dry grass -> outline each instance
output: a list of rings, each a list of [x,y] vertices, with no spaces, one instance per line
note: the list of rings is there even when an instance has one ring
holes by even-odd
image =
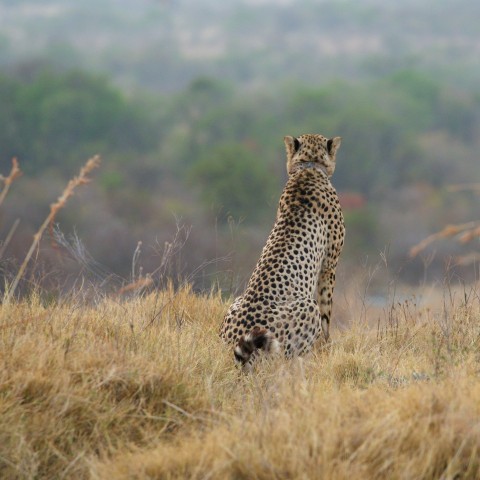
[[[19,166],[18,160],[16,158],[12,158],[12,164],[11,171],[7,177],[0,175],[0,181],[4,184],[3,188],[0,193],[0,205],[2,205],[9,190],[12,184],[16,179],[22,175],[22,172]]]
[[[72,178],[67,185],[55,203],[50,205],[50,212],[38,230],[33,237],[33,241],[27,253],[23,262],[20,267],[14,280],[8,287],[8,291],[4,300],[7,303],[12,299],[16,289],[35,250],[38,246],[44,232],[49,225],[53,227],[53,223],[60,210],[65,207],[67,201],[74,193],[75,189],[79,186],[84,185],[90,182],[89,174],[100,165],[100,157],[97,155],[88,160],[80,170],[79,175]],[[0,196],[0,205],[2,200],[1,195],[5,194],[13,180],[21,174],[17,161],[14,159],[11,173],[5,180],[5,186],[4,190]]]
[[[410,249],[409,253],[411,257],[414,257],[424,250],[430,245],[439,239],[450,238],[452,237],[462,244],[467,243],[480,236],[480,221],[473,221],[462,224],[454,225],[446,225],[442,230],[427,237]]]
[[[89,307],[74,299],[45,307],[37,296],[4,305],[0,317],[0,478],[23,478],[165,479],[172,478],[218,479],[415,478],[480,478],[480,311],[477,297],[438,311],[411,306],[391,308],[376,328],[354,318],[349,328],[333,330],[333,342],[327,350],[320,349],[301,361],[265,361],[253,375],[242,376],[233,365],[231,352],[219,341],[216,331],[227,306],[218,295],[196,296],[187,289],[176,293],[172,289],[123,302],[107,299]]]
[[[460,224],[451,224],[447,225],[441,230],[428,236],[410,249],[409,254],[412,258],[425,250],[430,245],[439,240],[449,238],[454,240],[461,244],[467,244],[480,237],[480,221],[476,220]],[[478,195],[480,192],[480,183],[467,183],[465,184],[451,185],[446,189],[451,192],[457,192],[468,191]],[[479,256],[474,252],[469,254],[460,256],[455,259],[455,263],[459,265],[468,265],[478,263]]]

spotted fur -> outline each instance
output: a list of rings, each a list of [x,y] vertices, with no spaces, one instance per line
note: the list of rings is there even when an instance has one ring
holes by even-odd
[[[247,369],[251,368],[259,351],[270,352],[280,350],[288,357],[300,355],[308,351],[321,336],[328,342],[336,266],[344,243],[345,230],[343,217],[337,194],[329,180],[335,169],[336,153],[341,141],[340,137],[329,139],[317,134],[306,134],[296,138],[289,136],[285,137],[288,179],[279,202],[276,221],[244,293],[234,301],[225,316],[220,335],[227,342],[234,345],[235,359]]]

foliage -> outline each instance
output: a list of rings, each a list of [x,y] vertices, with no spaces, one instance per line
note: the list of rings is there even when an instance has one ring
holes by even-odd
[[[364,227],[359,220],[347,239],[346,255],[351,259],[363,253],[364,245],[381,247],[384,241],[393,245],[391,251],[398,260],[405,259],[409,247],[428,235],[428,229],[439,230],[445,224],[414,222],[398,222],[396,199],[409,191],[422,191],[421,184],[438,188],[446,182],[460,183],[477,175],[478,132],[480,128],[480,97],[476,93],[452,89],[424,71],[403,69],[383,78],[360,83],[337,81],[315,87],[292,83],[270,90],[245,91],[216,78],[199,77],[178,94],[146,97],[137,93],[128,97],[108,80],[79,71],[65,72],[33,68],[20,70],[13,76],[0,76],[1,119],[4,127],[0,132],[0,152],[3,157],[18,156],[27,175],[38,175],[36,187],[20,185],[13,211],[5,213],[5,230],[20,216],[27,221],[19,227],[16,248],[31,243],[27,237],[42,218],[34,218],[43,203],[46,207],[58,184],[75,170],[83,152],[105,152],[99,185],[92,189],[88,208],[72,206],[71,215],[59,217],[68,228],[80,228],[90,249],[117,271],[128,271],[132,252],[138,240],[168,239],[175,228],[175,214],[202,231],[193,240],[202,248],[193,248],[189,261],[227,253],[230,238],[220,237],[220,250],[212,234],[217,217],[222,224],[230,216],[243,222],[248,232],[242,248],[251,258],[241,265],[251,265],[270,226],[285,177],[284,135],[319,132],[329,136],[339,135],[343,138],[333,182],[338,191],[361,194],[376,217],[369,214]],[[467,221],[472,214],[446,203],[442,216],[465,216],[457,222]],[[113,238],[122,239],[113,250],[104,246]],[[354,221],[360,212],[347,212],[347,219]],[[33,206],[25,196],[35,198]],[[364,232],[357,237],[357,228]]]
[[[4,128],[0,134],[0,150],[4,156],[16,156],[22,159],[26,173],[37,173],[47,168],[54,168],[68,173],[77,163],[83,152],[91,151],[106,152],[141,152],[150,149],[156,144],[151,124],[147,115],[129,101],[104,78],[78,71],[72,71],[65,73],[55,73],[48,71],[41,71],[30,79],[0,76],[0,95],[5,108],[1,110]]]
[[[275,183],[265,164],[256,157],[255,153],[244,147],[233,145],[220,145],[212,148],[210,152],[200,159],[191,170],[191,183],[201,190],[201,197],[206,204],[222,208],[223,212],[220,217],[226,220],[226,216],[231,215],[237,219],[243,217],[250,222],[258,221],[262,216],[273,193],[273,187]]]

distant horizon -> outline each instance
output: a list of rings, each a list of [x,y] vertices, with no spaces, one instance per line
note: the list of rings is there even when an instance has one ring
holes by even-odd
[[[362,78],[376,76],[382,71],[389,72],[394,65],[416,66],[443,77],[454,85],[472,87],[480,83],[480,34],[475,20],[480,16],[480,8],[475,0],[463,2],[461,10],[454,0],[392,1],[379,0],[347,1],[324,0],[320,3],[309,0],[284,0],[280,3],[267,0],[232,0],[220,3],[212,0],[183,0],[172,3],[173,8],[155,0],[131,0],[95,2],[88,0],[80,4],[72,0],[53,0],[42,5],[27,1],[0,4],[0,68],[7,68],[20,61],[29,61],[35,58],[49,60],[61,67],[75,66],[110,75],[126,89],[143,88],[155,91],[171,91],[183,88],[195,77],[204,75],[220,78],[248,88],[277,83],[286,77],[295,77],[307,84],[321,84],[334,78]]]

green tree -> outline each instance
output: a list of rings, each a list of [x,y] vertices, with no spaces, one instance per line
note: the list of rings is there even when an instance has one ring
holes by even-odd
[[[266,165],[248,149],[240,145],[234,144],[226,144],[213,148],[210,153],[205,155],[191,168],[190,177],[192,183],[200,188],[200,194],[202,199],[207,206],[221,209],[221,217],[224,221],[229,214],[236,218],[242,217],[252,222],[258,221],[267,210],[268,204],[272,197],[275,184],[274,176],[270,175]]]
[[[4,131],[0,136],[0,150],[10,156],[19,156],[25,171],[32,173],[51,167],[71,173],[73,165],[77,165],[79,160],[94,153],[127,152],[141,153],[152,149],[157,143],[156,134],[147,111],[127,100],[124,95],[105,79],[78,71],[64,73],[42,72],[24,80],[5,77],[0,78],[0,102],[3,106],[1,116],[5,118]]]

